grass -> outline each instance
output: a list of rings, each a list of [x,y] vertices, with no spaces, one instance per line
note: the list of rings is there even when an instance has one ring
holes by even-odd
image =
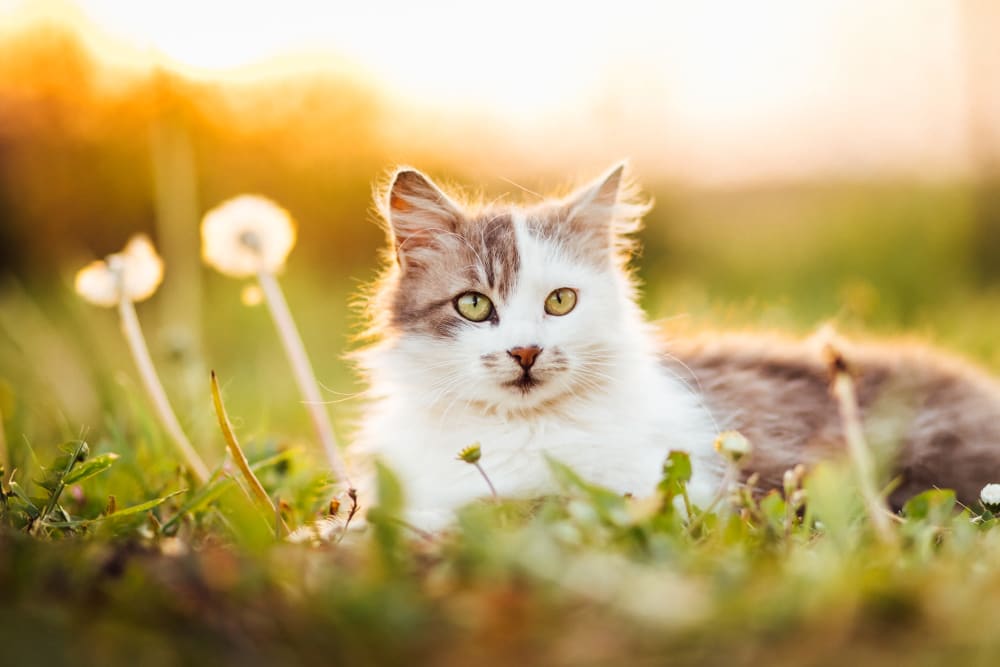
[[[818,469],[801,482],[809,503],[799,512],[776,493],[757,501],[745,494],[734,500],[735,512],[697,514],[690,523],[674,510],[671,495],[683,492],[687,470],[681,458],[665,469],[660,499],[627,499],[581,481],[572,471],[552,463],[566,495],[526,505],[483,503],[466,508],[455,531],[435,538],[417,534],[397,521],[403,502],[390,471],[381,471],[378,501],[367,530],[312,546],[274,540],[273,526],[234,481],[224,478],[198,493],[165,471],[144,478],[178,494],[110,512],[105,495],[125,472],[114,465],[86,468],[101,456],[79,460],[80,441],[50,467],[30,502],[18,491],[5,497],[0,572],[6,602],[0,612],[6,656],[11,660],[85,664],[131,664],[137,650],[156,664],[305,664],[314,663],[381,664],[420,661],[436,664],[609,664],[624,660],[654,664],[667,655],[674,664],[752,664],[764,659],[781,664],[879,664],[891,657],[913,664],[937,664],[947,656],[961,655],[961,664],[994,664],[1000,645],[987,628],[1000,603],[1000,533],[992,514],[981,508],[958,510],[949,491],[932,491],[912,501],[893,530],[899,541],[880,541],[868,522],[850,471],[832,464]],[[287,504],[290,524],[330,513],[322,504],[324,486],[299,452],[257,457],[256,468],[265,485]],[[38,529],[25,528],[26,506],[40,507],[46,496],[58,512],[36,517]],[[77,468],[93,474],[67,481]]]
[[[398,520],[405,502],[390,470],[380,470],[378,498],[359,500],[369,515],[366,530],[341,531],[352,509],[330,503],[334,490],[266,311],[241,305],[238,283],[206,274],[200,301],[205,318],[193,337],[183,317],[160,311],[157,299],[138,307],[159,369],[186,431],[214,472],[208,485],[198,486],[182,468],[138,388],[112,314],[80,305],[63,284],[8,284],[0,293],[0,407],[5,445],[0,527],[0,648],[9,664],[151,664],[524,664],[875,665],[900,660],[913,665],[994,665],[1000,657],[1000,638],[991,627],[1000,610],[1000,529],[991,510],[959,507],[946,489],[915,498],[900,517],[877,530],[872,521],[871,489],[846,460],[789,476],[785,493],[756,498],[740,492],[712,507],[678,514],[673,498],[684,497],[688,463],[680,453],[668,458],[657,498],[624,498],[591,485],[552,461],[564,494],[530,503],[484,502],[465,508],[455,529],[437,537],[416,532]],[[998,294],[979,288],[964,270],[967,222],[960,193],[930,189],[916,197],[853,191],[811,194],[795,207],[786,192],[773,200],[705,203],[661,195],[640,269],[650,288],[644,304],[655,317],[684,313],[677,328],[752,326],[805,331],[830,318],[844,330],[890,334],[913,331],[1000,369]],[[284,284],[342,440],[357,415],[356,382],[338,355],[349,346],[348,296],[357,286],[342,275],[293,261]],[[260,502],[230,457],[212,400],[208,366],[217,371],[228,422],[269,502]],[[783,207],[808,214],[809,228],[787,226]],[[735,211],[747,217],[739,246],[725,243],[736,231]],[[301,542],[277,538],[282,522]]]

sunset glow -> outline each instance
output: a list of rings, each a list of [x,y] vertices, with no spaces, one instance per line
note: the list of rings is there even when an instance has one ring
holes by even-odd
[[[723,182],[755,177],[775,178],[852,168],[901,170],[929,175],[963,170],[967,157],[967,112],[962,80],[964,47],[958,6],[945,3],[811,1],[660,3],[626,1],[609,8],[515,0],[500,7],[459,2],[407,3],[391,0],[346,4],[303,0],[279,4],[214,2],[134,3],[111,0],[47,0],[28,3],[9,0],[0,3],[0,17],[59,17],[78,26],[102,57],[121,64],[163,65],[195,78],[234,80],[315,72],[346,72],[374,83],[401,110],[414,109],[466,123],[475,117],[529,146],[545,141],[550,155],[630,156],[656,169],[666,155],[684,165],[678,177]]]

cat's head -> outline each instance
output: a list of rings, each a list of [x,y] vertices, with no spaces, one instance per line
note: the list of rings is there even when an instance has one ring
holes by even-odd
[[[526,205],[467,205],[447,194],[424,175],[411,168],[397,169],[385,191],[378,196],[380,212],[387,226],[391,253],[390,266],[369,305],[377,334],[384,342],[363,363],[381,376],[428,401],[502,412],[528,411],[570,397],[596,392],[613,379],[619,360],[632,353],[641,319],[634,302],[632,281],[625,267],[631,248],[630,238],[647,207],[627,181],[622,163],[593,182],[565,197]]]

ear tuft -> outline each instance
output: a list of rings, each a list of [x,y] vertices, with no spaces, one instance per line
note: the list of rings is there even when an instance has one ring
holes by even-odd
[[[589,184],[579,189],[562,201],[563,218],[581,240],[602,255],[612,251],[621,258],[630,252],[632,243],[629,237],[640,227],[642,217],[649,209],[649,201],[642,197],[627,173],[627,163],[622,160]]]
[[[418,171],[410,168],[404,168],[396,171],[389,190],[389,198],[390,210],[397,212],[406,212],[413,208],[411,201],[423,199],[433,201],[439,198],[446,198],[431,182],[428,178]]]
[[[607,172],[602,178],[597,181],[598,184],[594,193],[594,203],[612,207],[617,203],[619,192],[621,188],[624,173],[625,165],[624,161],[619,163]]]
[[[625,162],[620,162],[592,182],[576,191],[567,198],[566,202],[569,218],[604,226],[610,226],[615,212],[615,207],[618,201],[625,170]]]
[[[394,245],[401,267],[416,254],[433,246],[438,238],[456,231],[462,219],[461,207],[436,186],[427,176],[412,168],[404,167],[394,173],[384,201],[383,215],[389,225]]]

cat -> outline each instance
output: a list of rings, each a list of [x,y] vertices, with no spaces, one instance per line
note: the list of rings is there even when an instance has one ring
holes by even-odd
[[[368,400],[357,438],[359,450],[386,463],[402,481],[410,522],[424,529],[444,528],[454,517],[454,510],[492,492],[477,470],[456,456],[474,442],[481,446],[481,464],[500,498],[531,498],[559,492],[546,459],[559,460],[593,483],[640,497],[653,494],[669,450],[688,451],[694,468],[688,495],[702,507],[717,493],[726,465],[712,447],[721,430],[738,430],[754,447],[741,466],[742,477],[757,473],[759,489],[778,488],[785,469],[835,455],[844,449],[841,419],[830,391],[823,336],[804,341],[742,334],[706,334],[667,342],[637,306],[637,287],[627,266],[634,250],[633,238],[649,206],[621,163],[567,196],[524,205],[462,203],[414,168],[399,168],[375,199],[389,239],[385,270],[366,302],[374,343],[355,354],[368,386]],[[891,471],[899,481],[889,500],[896,509],[908,497],[933,485],[955,489],[961,502],[972,502],[984,484],[1000,479],[1000,391],[982,371],[939,352],[915,345],[854,345],[836,342],[856,372],[859,405],[869,431],[896,447]]]

